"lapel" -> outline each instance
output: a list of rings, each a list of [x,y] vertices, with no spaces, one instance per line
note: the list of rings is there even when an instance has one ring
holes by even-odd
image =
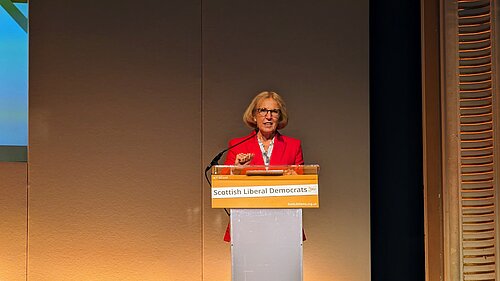
[[[283,160],[282,159],[284,155],[284,152],[286,148],[286,144],[283,139],[283,138],[279,132],[276,132],[275,140],[274,141],[274,145],[270,161],[270,165],[278,165],[283,164]],[[262,154],[261,157],[262,159]]]

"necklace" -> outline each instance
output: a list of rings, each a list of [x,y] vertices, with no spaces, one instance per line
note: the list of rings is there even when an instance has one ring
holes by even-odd
[[[266,151],[263,141],[258,137],[258,141],[261,151],[265,166],[269,166],[270,162],[270,160],[274,144],[274,137],[271,139],[268,147]]]

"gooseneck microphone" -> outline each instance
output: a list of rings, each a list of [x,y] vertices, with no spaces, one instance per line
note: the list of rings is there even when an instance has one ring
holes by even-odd
[[[237,146],[255,137],[259,130],[260,129],[256,128],[255,133],[241,141],[225,149],[219,153],[214,157],[210,163],[206,168],[204,174],[209,186],[212,186],[211,182],[207,174],[207,173],[211,168],[212,166],[217,165],[218,165],[218,162],[224,153]],[[225,207],[224,210],[229,217],[230,215],[229,211]]]
[[[218,165],[218,162],[224,153],[237,146],[253,138],[258,133],[259,129],[257,127],[255,130],[255,133],[241,141],[225,149],[216,155],[212,160],[205,170],[205,176],[210,186],[211,186],[211,183],[207,175],[207,173],[214,165]]]

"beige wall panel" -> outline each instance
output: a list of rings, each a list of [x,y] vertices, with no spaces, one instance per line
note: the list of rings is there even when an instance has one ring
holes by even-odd
[[[27,220],[27,163],[5,163],[0,163],[0,280],[18,281],[22,280],[26,280],[26,242]]]
[[[203,89],[204,163],[208,163],[217,152],[226,147],[228,139],[247,134],[250,130],[244,126],[241,120],[242,113],[255,94],[260,91],[270,89],[280,92],[287,102],[291,119],[288,127],[283,130],[284,134],[302,139],[306,164],[317,163],[321,165],[320,186],[321,209],[304,211],[304,226],[308,239],[304,247],[304,280],[356,280],[361,281],[370,280],[369,156],[368,65],[368,1],[324,1],[311,3],[303,1],[209,1],[203,3],[203,61],[204,77]],[[230,280],[230,248],[222,239],[228,219],[223,210],[211,209],[209,187],[204,185],[204,280],[219,281]]]
[[[30,6],[30,158],[29,168],[30,188],[29,253],[28,278],[35,281],[99,280],[201,280],[201,195],[200,160],[201,156],[200,45],[200,1],[159,1],[140,4],[136,1],[74,1],[31,1]]]

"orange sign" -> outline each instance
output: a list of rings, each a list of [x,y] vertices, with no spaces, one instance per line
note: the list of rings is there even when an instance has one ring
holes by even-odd
[[[212,203],[212,208],[319,208],[319,200],[318,175],[293,175],[271,176],[225,175],[212,175],[212,187],[211,191]]]

